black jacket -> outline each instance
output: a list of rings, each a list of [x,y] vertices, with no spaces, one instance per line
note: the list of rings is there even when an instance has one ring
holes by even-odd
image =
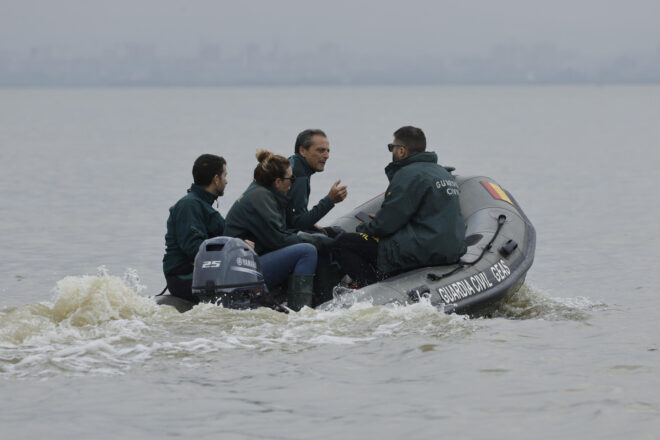
[[[309,165],[304,157],[297,153],[289,158],[293,173],[296,177],[295,182],[287,195],[290,200],[287,209],[287,223],[290,228],[298,230],[313,230],[316,223],[334,207],[334,203],[326,196],[321,199],[318,204],[308,211],[309,196],[311,190],[310,181],[311,177],[315,172]]]
[[[374,219],[358,226],[357,231],[379,238],[377,266],[379,270],[385,273],[422,266],[449,264],[456,262],[466,252],[465,235],[466,224],[460,212],[458,186],[450,173],[437,163],[437,155],[433,152],[420,152],[403,160],[390,163],[385,170],[390,183],[386,191],[384,201]]]
[[[286,220],[286,207],[289,199],[272,188],[263,186],[253,181],[242,195],[238,198],[229,211],[226,218],[225,235],[253,241],[255,245],[255,249],[258,254],[267,253],[294,244],[300,243],[301,239],[296,235],[295,231],[287,229]]]
[[[201,244],[206,239],[222,235],[224,229],[225,221],[219,212],[213,208],[212,203],[218,198],[200,186],[193,184],[186,195],[170,208],[170,213],[167,223],[167,232],[165,236],[166,252],[163,258],[163,269],[166,276],[176,269],[180,269],[190,263],[189,273],[192,273],[194,260]],[[188,269],[176,271],[182,275]]]

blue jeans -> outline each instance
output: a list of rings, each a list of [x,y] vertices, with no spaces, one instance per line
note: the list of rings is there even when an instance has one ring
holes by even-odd
[[[299,275],[314,275],[317,264],[317,252],[315,247],[308,243],[301,243],[282,248],[272,252],[259,256],[265,281],[268,287],[271,288],[280,284],[287,279],[290,274]]]

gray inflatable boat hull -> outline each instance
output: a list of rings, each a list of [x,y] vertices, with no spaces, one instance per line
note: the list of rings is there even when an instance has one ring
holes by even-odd
[[[418,268],[357,290],[336,295],[334,299],[316,307],[324,310],[349,305],[359,301],[368,301],[375,305],[404,304],[418,301],[422,297],[428,297],[432,304],[443,308],[446,313],[452,313],[476,315],[486,313],[502,301],[514,294],[524,282],[526,274],[534,260],[536,238],[535,229],[513,197],[492,179],[484,176],[456,177],[460,192],[460,207],[467,224],[466,237],[468,244],[467,252],[461,259],[461,264]],[[359,212],[376,213],[382,204],[383,198],[381,194],[338,219],[335,224],[352,233],[360,222],[356,217]],[[169,295],[156,297],[157,303],[176,307],[181,313],[189,310],[194,304]],[[501,216],[505,216],[501,227],[497,224]]]

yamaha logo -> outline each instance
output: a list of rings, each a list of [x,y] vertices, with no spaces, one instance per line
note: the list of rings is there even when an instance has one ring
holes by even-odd
[[[250,259],[242,258],[237,256],[236,260],[236,264],[239,266],[248,266],[248,267],[256,269],[256,262]]]

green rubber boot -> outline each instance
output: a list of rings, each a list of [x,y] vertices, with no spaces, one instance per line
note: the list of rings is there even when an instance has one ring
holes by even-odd
[[[287,302],[289,308],[295,311],[299,311],[304,306],[312,307],[313,299],[313,290],[314,274],[309,275],[291,275],[288,279]]]

